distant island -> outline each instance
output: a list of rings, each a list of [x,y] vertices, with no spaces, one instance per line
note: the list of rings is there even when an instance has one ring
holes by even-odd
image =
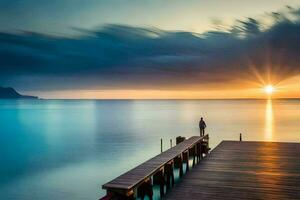
[[[38,99],[38,97],[34,96],[23,95],[19,93],[14,89],[10,87],[1,87],[0,85],[0,99]]]

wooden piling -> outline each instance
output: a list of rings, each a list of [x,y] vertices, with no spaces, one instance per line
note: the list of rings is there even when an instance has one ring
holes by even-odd
[[[181,178],[183,175],[183,158],[182,154],[180,155],[175,158],[174,159],[174,166],[179,169],[179,177]]]
[[[193,162],[192,167],[196,166],[195,165],[196,159],[195,161],[196,157],[196,144],[192,149]]]
[[[165,171],[162,170],[158,171],[156,174],[155,173],[153,177],[155,182],[154,183],[159,185],[160,187],[160,197],[162,198],[164,195],[164,184],[165,186],[164,172]]]
[[[186,172],[190,171],[189,170],[189,151],[188,150],[184,152],[183,153],[183,163],[186,163]]]
[[[166,185],[167,190],[170,189],[170,184],[171,184],[173,188],[174,184],[174,177],[173,166],[173,162],[169,162],[171,163],[167,163],[165,166],[166,183]]]

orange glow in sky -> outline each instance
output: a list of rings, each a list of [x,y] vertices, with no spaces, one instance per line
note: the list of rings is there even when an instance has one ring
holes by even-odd
[[[272,99],[281,98],[300,98],[300,75],[285,80],[275,85],[263,85],[257,82],[244,82],[229,84],[223,84],[221,83],[214,85],[201,88],[187,88],[186,90],[182,88],[178,89],[175,88],[162,90],[158,89],[123,89],[105,90],[101,89],[87,90],[65,90],[41,92],[34,92],[34,94],[43,98],[74,99],[225,99],[248,98],[257,98],[261,99],[268,98],[272,95]]]
[[[128,89],[120,90],[67,90],[47,92],[43,93],[43,92],[34,93],[44,98],[74,99],[221,99],[252,98],[269,98],[272,93],[272,98],[291,98],[300,97],[300,93],[296,88],[300,88],[300,84],[296,84],[284,85],[276,87],[276,92],[274,92],[274,88],[265,88],[261,89],[261,87],[254,88],[246,88],[218,89],[210,89],[206,90],[202,89],[196,90],[178,90],[174,89],[170,90],[126,90]],[[300,76],[299,79],[300,82]]]

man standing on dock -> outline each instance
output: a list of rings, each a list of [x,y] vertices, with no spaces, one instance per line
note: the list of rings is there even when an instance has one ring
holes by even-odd
[[[204,136],[205,132],[206,124],[202,117],[201,118],[199,122],[200,134],[200,136]]]

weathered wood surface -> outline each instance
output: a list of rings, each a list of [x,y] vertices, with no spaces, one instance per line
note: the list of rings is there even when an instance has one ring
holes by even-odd
[[[300,199],[300,144],[294,143],[251,142],[245,142],[223,141],[210,154],[182,179],[182,181],[176,185],[172,191],[168,193],[164,199],[170,200],[195,199],[251,199]]]
[[[165,165],[176,157],[194,146],[208,136],[207,135],[202,137],[198,136],[194,136],[184,141],[170,149],[156,156],[145,162],[133,169],[127,172],[113,180],[103,185],[102,188],[111,191],[117,191],[125,194],[129,192],[149,177],[151,177],[154,173],[158,171]]]

